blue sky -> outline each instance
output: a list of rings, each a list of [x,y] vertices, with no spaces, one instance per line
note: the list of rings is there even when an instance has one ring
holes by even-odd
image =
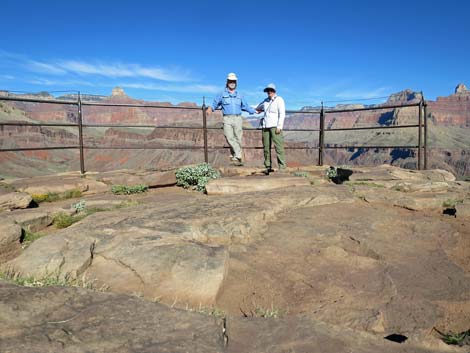
[[[183,101],[201,102],[203,95],[211,101],[214,95],[223,88],[227,72],[235,72],[239,77],[239,89],[252,105],[264,98],[262,87],[274,81],[289,108],[294,109],[306,105],[316,105],[321,101],[337,101],[384,96],[408,88],[423,92],[428,99],[449,95],[460,81],[470,86],[470,1],[335,1],[255,1],[138,1],[34,1],[2,0],[0,30],[0,89],[31,91],[79,90],[83,92],[108,95],[113,87],[119,85],[132,97],[177,103]]]

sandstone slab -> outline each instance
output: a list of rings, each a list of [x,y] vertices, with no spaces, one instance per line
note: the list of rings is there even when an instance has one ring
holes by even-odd
[[[460,203],[455,206],[456,212],[457,217],[462,218],[470,218],[470,200],[467,200],[462,203]]]
[[[64,194],[64,193],[77,190],[84,193],[86,192],[90,194],[101,192],[105,192],[109,188],[103,183],[93,179],[80,176],[80,174],[75,174],[62,174],[29,178],[16,179],[7,181],[8,184],[18,190],[33,195],[35,194],[40,195],[51,193]]]
[[[422,171],[404,169],[388,165],[383,165],[375,167],[357,167],[351,168],[354,172],[348,180],[355,181],[402,180],[428,182],[426,181],[441,182],[452,182],[456,180],[455,176],[451,173],[447,171],[438,169]]]
[[[407,342],[400,344],[386,340],[381,336],[326,324],[306,316],[294,316],[290,317],[272,320],[257,318],[235,319],[227,319],[227,331],[229,338],[228,353],[262,353],[266,352],[275,353],[293,352],[300,353],[335,353],[339,352],[372,353],[380,352],[387,353],[430,353],[438,351],[421,345],[417,342]],[[436,345],[440,345],[436,338]]]
[[[5,210],[22,209],[27,208],[30,204],[32,200],[31,196],[27,193],[23,192],[11,192],[0,195],[0,211]]]
[[[364,185],[353,185],[354,194],[365,201],[371,203],[377,203],[391,205],[417,211],[431,211],[442,212],[445,207],[444,206],[448,200],[457,200],[465,197],[466,193],[451,191],[453,192],[448,192],[441,190],[439,185],[434,189],[439,189],[441,192],[431,192],[426,184],[421,184],[422,188],[417,186],[414,192],[404,192],[391,189],[371,187]],[[409,191],[409,185],[400,184],[401,188],[405,188]],[[424,192],[418,190],[425,190]]]
[[[469,229],[445,216],[415,212],[400,208],[357,201],[353,203],[340,203],[314,207],[297,208],[293,213],[283,215],[269,224],[262,240],[231,252],[228,274],[216,304],[234,315],[241,312],[248,316],[258,316],[262,313],[278,312],[287,316],[300,314],[337,326],[384,336],[394,333],[406,335],[411,340],[433,346],[429,333],[434,325],[446,332],[450,331],[459,332],[466,330],[470,319],[470,276],[468,260],[470,253],[468,243]]]
[[[142,184],[151,187],[162,187],[176,185],[176,177],[174,171],[144,171],[122,170],[115,171],[99,173],[95,175],[89,175],[99,181],[109,185],[135,185]]]
[[[123,295],[107,293],[99,293],[77,288],[56,287],[38,288],[19,287],[0,280],[0,351],[12,353],[100,352],[107,353],[132,353],[181,352],[222,353],[224,349],[224,342],[222,334],[222,324],[211,316],[171,309],[162,305]]]
[[[0,263],[13,258],[20,253],[21,249],[20,241],[22,234],[22,230],[20,226],[11,220],[6,220],[4,219],[0,221]]]
[[[212,195],[224,195],[271,190],[281,188],[289,188],[301,186],[309,186],[310,182],[306,178],[300,177],[296,177],[285,175],[273,175],[267,176],[245,177],[229,177],[212,180],[206,185],[207,194]]]
[[[66,229],[40,239],[31,244],[22,255],[8,263],[11,268],[25,275],[41,277],[51,273],[76,277],[84,275],[97,280],[117,292],[140,293],[147,298],[160,297],[167,302],[180,302],[213,304],[226,276],[228,255],[226,245],[243,243],[248,244],[262,235],[269,221],[274,220],[279,213],[307,205],[321,205],[345,202],[353,202],[354,198],[345,187],[328,186],[315,188],[306,186],[252,194],[241,198],[236,195],[217,197],[191,193],[185,193],[187,199],[175,198],[170,194],[156,195],[153,201],[127,208],[124,213],[120,210],[96,213]]]

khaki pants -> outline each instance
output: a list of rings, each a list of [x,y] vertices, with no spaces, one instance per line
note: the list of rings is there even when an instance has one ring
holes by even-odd
[[[223,117],[224,127],[224,134],[228,143],[229,144],[232,156],[236,157],[240,159],[242,158],[242,139],[243,131],[242,129],[243,119],[241,115],[226,115]]]
[[[272,141],[274,145],[277,156],[277,158],[279,169],[283,169],[286,168],[286,163],[284,146],[284,142],[283,131],[279,134],[275,134],[276,128],[274,127],[272,128],[264,128],[262,134],[262,138],[264,150],[264,164],[266,168],[272,168],[271,151]]]

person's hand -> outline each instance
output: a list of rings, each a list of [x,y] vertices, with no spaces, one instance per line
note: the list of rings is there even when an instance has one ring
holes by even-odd
[[[255,110],[256,114],[260,114],[262,111],[257,109]]]
[[[208,116],[209,115],[212,113],[212,108],[209,106],[206,111]]]
[[[280,134],[282,130],[280,128],[276,128],[275,133],[276,134]]]

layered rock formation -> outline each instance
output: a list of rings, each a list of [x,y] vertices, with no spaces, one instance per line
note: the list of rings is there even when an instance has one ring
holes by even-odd
[[[432,121],[437,125],[444,126],[453,126],[465,128],[470,128],[470,90],[468,90],[464,84],[459,84],[456,88],[454,94],[447,97],[438,97],[436,102],[429,102],[430,112]]]
[[[178,109],[169,103],[148,102],[132,99],[122,89],[116,88],[112,97],[83,97],[84,102],[91,101],[122,104],[156,104],[163,108],[150,108],[83,106],[84,124],[117,124],[156,125],[156,129],[106,128],[84,128],[85,146],[93,148],[86,150],[86,169],[91,170],[108,170],[124,167],[167,167],[203,161],[203,135],[201,130],[164,128],[170,126],[202,127],[202,111],[198,109]],[[428,102],[428,162],[430,167],[446,168],[462,177],[469,176],[469,144],[466,130],[470,125],[470,93],[463,84],[457,87],[455,94]],[[408,90],[390,96],[381,110],[337,113],[333,110],[365,107],[361,105],[341,105],[327,109],[325,127],[331,129],[375,126],[412,125],[418,123],[418,107],[389,109],[386,105],[418,102],[422,94]],[[3,126],[0,133],[2,148],[78,145],[78,129],[74,127],[28,127]],[[0,153],[0,158],[4,175],[28,175],[24,165],[34,165],[34,173],[41,173],[41,169],[60,171],[78,169],[78,160],[75,150],[61,151],[41,151],[18,153]],[[325,161],[331,164],[380,164],[386,162],[409,168],[417,168],[416,149],[359,150],[355,149],[326,149]],[[357,145],[418,145],[416,128],[405,129],[325,132],[325,142],[328,146]],[[43,103],[1,103],[0,120],[7,121],[77,122],[76,106],[65,106]],[[293,166],[312,163],[317,160],[318,132],[286,132],[287,146],[296,148],[288,150],[288,162]],[[304,112],[290,115],[286,120],[285,129],[319,129],[319,114],[309,112],[313,107],[304,107]],[[221,129],[209,130],[210,162],[217,165],[228,165],[227,151],[217,147],[227,146]],[[261,166],[262,157],[259,131],[246,131],[244,135],[244,145],[258,149],[245,149],[245,158],[248,164]],[[222,123],[220,114],[212,114],[207,121],[210,128],[220,128]],[[179,106],[197,108],[193,103],[183,103]],[[137,150],[116,150],[120,146],[127,146]],[[107,150],[96,150],[104,146]],[[251,121],[256,127],[258,121]],[[306,151],[302,147],[311,148]]]

